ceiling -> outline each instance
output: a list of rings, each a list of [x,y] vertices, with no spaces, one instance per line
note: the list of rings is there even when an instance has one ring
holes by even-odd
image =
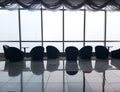
[[[8,9],[17,9],[21,7],[23,8],[30,9],[40,9],[41,7],[42,6],[43,6],[48,9],[57,9],[62,6],[64,6],[69,9],[72,9],[73,10],[82,8],[84,5],[87,9],[98,10],[104,9],[113,10],[119,10],[120,8],[120,0],[0,0],[0,7]]]

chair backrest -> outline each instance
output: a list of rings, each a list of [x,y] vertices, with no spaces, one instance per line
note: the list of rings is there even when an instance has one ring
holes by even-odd
[[[30,51],[30,55],[33,61],[34,60],[43,60],[44,56],[44,47],[40,46],[37,46],[31,49],[33,50]]]
[[[47,58],[50,59],[54,59],[58,58],[60,53],[58,49],[54,46],[47,46],[46,48],[47,54]]]
[[[95,52],[96,58],[103,59],[107,59],[109,55],[109,53],[108,49],[104,46],[96,46],[95,48]]]
[[[66,60],[76,61],[77,60],[78,52],[78,48],[77,48],[73,46],[70,46],[66,48],[65,51]]]
[[[3,45],[3,47],[5,59],[8,59],[8,50],[9,46],[7,45]]]
[[[15,47],[9,47],[7,51],[8,55],[8,60],[12,62],[17,61],[22,61],[24,58],[24,53],[19,49]]]
[[[92,46],[85,46],[81,48],[78,53],[79,58],[84,59],[91,59],[92,53]]]
[[[115,59],[120,59],[120,49],[115,50],[111,51],[111,57]]]

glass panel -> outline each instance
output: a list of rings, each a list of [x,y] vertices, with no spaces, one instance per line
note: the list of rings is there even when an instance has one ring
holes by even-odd
[[[0,40],[19,40],[19,33],[18,18],[18,11],[16,10],[11,11],[9,10],[0,10],[0,26],[1,24],[0,29]]]
[[[56,40],[62,40],[62,12],[60,11],[49,11],[45,10],[47,11],[43,11],[43,40],[49,40],[47,41]]]
[[[104,40],[104,11],[99,11],[95,12],[91,11],[87,11],[86,14],[86,40]]]
[[[40,11],[36,10],[35,11],[21,10],[21,26],[22,40],[33,40],[31,41],[36,40],[42,41],[41,40],[41,22]]]
[[[45,53],[46,51],[46,47],[49,45],[54,46],[61,52],[63,52],[63,49],[62,42],[44,42],[43,45],[45,49]]]
[[[111,12],[108,11],[107,14],[107,40],[120,40],[120,24],[119,26],[120,22],[120,12],[119,11]]]
[[[80,40],[78,41],[83,40],[83,25],[84,21],[83,23],[84,15],[83,17],[84,14],[83,13],[85,12],[81,11],[65,11],[65,40],[78,40],[76,41]]]
[[[116,49],[120,49],[120,42],[108,42],[107,41],[106,46],[110,46],[109,51],[116,50]]]
[[[42,45],[41,42],[22,42],[22,51],[24,51],[23,47],[26,47],[26,52],[30,52],[33,47],[37,46],[41,46]]]

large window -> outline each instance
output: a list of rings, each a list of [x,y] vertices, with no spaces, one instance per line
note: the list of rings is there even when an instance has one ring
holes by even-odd
[[[44,46],[45,49],[47,45],[52,45],[56,47],[61,51],[59,52],[64,52],[66,47],[70,46],[74,46],[78,48],[79,49],[83,47],[85,45],[91,45],[93,48],[93,53],[94,51],[95,46],[99,45],[108,46],[112,46],[112,48],[110,48],[110,51],[117,49],[120,47],[120,29],[119,25],[120,17],[120,12],[118,11],[107,11],[103,10],[95,11],[85,10],[84,8],[77,10],[70,10],[66,8],[64,10],[62,7],[56,10],[50,10],[43,8],[40,10],[27,10],[23,9],[17,10],[11,10],[13,11],[1,9],[0,12],[0,25],[1,23],[0,30],[0,50],[1,54],[3,51],[3,47],[1,47],[5,44],[12,46],[19,47],[17,48],[24,47],[30,47],[25,50],[29,53],[32,48],[36,46]],[[46,53],[46,48],[45,51]]]
[[[109,12],[111,11],[107,12],[107,34],[106,38],[108,42],[107,41],[107,45],[109,46],[113,46],[114,47],[110,48],[110,50],[114,50],[120,48],[120,42],[116,42],[117,41],[120,41],[120,24],[119,26],[120,22],[120,12],[119,11]],[[109,42],[110,41],[115,41],[115,42]]]
[[[8,10],[0,10],[0,26],[1,24],[0,29],[0,41],[4,41],[2,42],[0,44],[0,52],[3,52],[3,47],[1,47],[5,44],[9,45],[10,46],[15,46],[19,48],[19,41],[18,43],[19,39],[19,31],[18,16],[18,11],[16,10],[12,11]],[[3,42],[5,41],[9,41],[7,42]]]

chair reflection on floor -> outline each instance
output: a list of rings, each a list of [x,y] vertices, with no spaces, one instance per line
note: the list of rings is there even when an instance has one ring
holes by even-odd
[[[108,67],[109,64],[108,59],[103,60],[99,59],[96,59],[95,67],[95,71],[101,73],[103,73],[103,77],[102,86],[102,92],[105,92],[105,71],[108,69],[109,65]]]
[[[98,72],[105,72],[108,68],[108,59],[103,60],[99,59],[96,59],[95,66],[95,70]]]
[[[31,69],[32,73],[36,75],[40,75],[44,73],[44,69],[45,70],[43,61],[39,62],[37,62],[31,61]]]
[[[6,61],[5,64],[4,70],[7,71],[8,71],[8,75],[12,77],[14,77],[20,75],[24,69],[25,69],[26,65],[24,61],[20,62],[10,62]]]
[[[83,75],[83,92],[85,92],[86,82],[85,83],[85,79],[86,81],[85,76],[86,73],[91,73],[93,69],[92,64],[90,59],[79,59],[79,64],[81,71],[82,69]]]
[[[59,65],[59,58],[55,59],[47,59],[47,65],[46,70],[48,70],[50,72],[56,71],[58,69]]]
[[[111,65],[115,66],[116,68],[120,70],[120,59],[111,59]]]
[[[84,73],[91,73],[93,69],[92,65],[91,60],[79,59],[79,64],[80,68],[83,72]]]
[[[77,61],[73,61],[69,60],[71,61],[67,60],[66,62],[66,66],[65,70],[66,68],[66,73],[69,75],[76,75],[78,72],[78,66]]]

